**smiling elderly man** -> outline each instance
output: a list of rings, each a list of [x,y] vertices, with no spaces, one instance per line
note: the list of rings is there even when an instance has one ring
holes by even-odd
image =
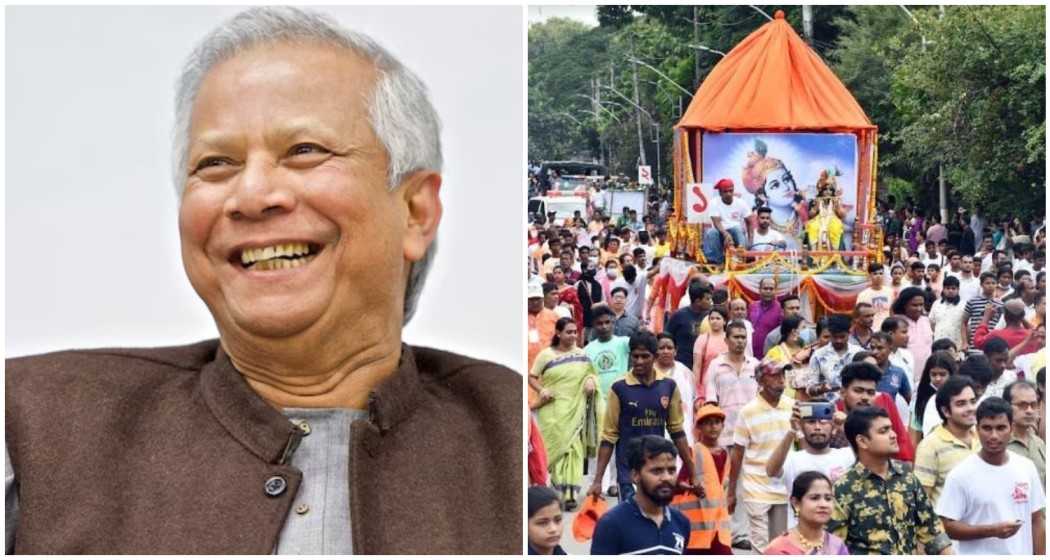
[[[221,338],[185,347],[69,351],[6,361],[7,551],[17,553],[521,553],[521,377],[495,364],[401,343],[402,326],[411,316],[431,258],[442,209],[439,197],[441,158],[438,120],[420,80],[368,37],[340,28],[328,18],[294,9],[247,10],[209,34],[191,55],[177,85],[174,178],[181,197],[179,227],[185,272],[215,320]]]

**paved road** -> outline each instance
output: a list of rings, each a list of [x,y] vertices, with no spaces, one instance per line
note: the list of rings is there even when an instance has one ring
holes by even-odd
[[[564,530],[561,545],[568,554],[573,555],[585,555],[589,553],[591,543],[588,541],[581,543],[575,540],[572,533],[572,525],[575,519],[576,512],[566,512],[563,523]],[[587,474],[581,487],[585,490],[590,487],[594,477],[590,474]],[[605,496],[610,508],[614,507],[619,502],[615,497]],[[733,551],[734,555],[751,554],[749,550],[738,549],[734,548]],[[582,497],[577,501],[582,503]]]

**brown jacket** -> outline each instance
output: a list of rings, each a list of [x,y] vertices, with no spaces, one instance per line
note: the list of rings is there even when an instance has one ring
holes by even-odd
[[[272,553],[301,481],[301,472],[285,463],[300,436],[295,425],[251,390],[215,340],[182,347],[70,351],[6,360],[6,442],[16,476],[20,513],[15,540],[15,553],[164,553],[169,554]],[[398,372],[369,395],[369,420],[357,420],[352,427],[350,488],[353,543],[355,553],[520,554],[522,538],[522,378],[501,366],[445,352],[404,345]],[[268,480],[276,476],[285,478],[288,489],[271,498],[263,488]]]

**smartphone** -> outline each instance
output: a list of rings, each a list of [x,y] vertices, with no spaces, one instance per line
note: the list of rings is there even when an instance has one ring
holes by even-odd
[[[835,410],[833,404],[826,402],[801,402],[799,405],[801,419],[832,420]]]

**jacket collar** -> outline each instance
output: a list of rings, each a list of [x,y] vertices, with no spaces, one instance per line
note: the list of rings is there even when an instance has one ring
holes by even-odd
[[[262,460],[272,464],[286,463],[302,438],[302,432],[278,410],[261,398],[247,383],[241,373],[236,370],[221,344],[217,344],[214,360],[204,364],[201,371],[201,389],[203,398],[210,411],[229,434]],[[370,392],[368,402],[368,422],[355,422],[355,429],[363,429],[365,449],[372,455],[376,452],[385,434],[411,415],[416,408],[422,392],[421,384],[414,353],[408,345],[402,344],[398,370]]]

